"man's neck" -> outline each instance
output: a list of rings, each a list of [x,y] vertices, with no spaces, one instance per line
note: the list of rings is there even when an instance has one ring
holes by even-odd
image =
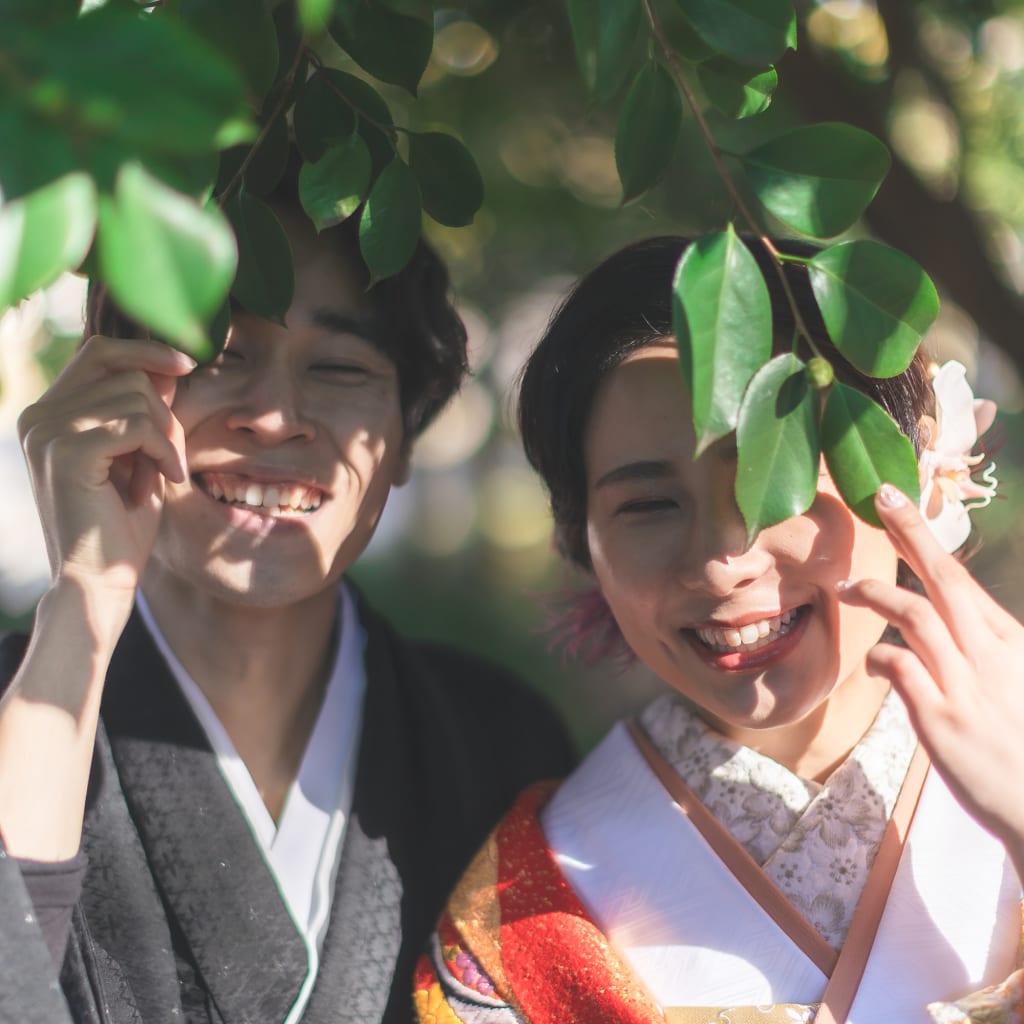
[[[338,591],[334,588],[287,608],[255,608],[219,601],[168,580],[147,578],[143,587],[145,599],[169,646],[209,702],[250,773],[273,818],[278,818],[289,788],[295,778],[318,715],[336,651]]]

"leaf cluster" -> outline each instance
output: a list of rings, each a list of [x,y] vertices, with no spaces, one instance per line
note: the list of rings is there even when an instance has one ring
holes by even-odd
[[[738,451],[736,497],[751,539],[762,529],[807,510],[814,501],[822,455],[844,500],[859,516],[877,525],[872,498],[881,482],[892,482],[916,499],[918,482],[914,449],[887,413],[869,397],[839,381],[808,330],[782,270],[785,260],[805,271],[829,337],[842,357],[867,377],[891,377],[906,371],[938,310],[938,295],[926,273],[907,255],[869,239],[833,240],[855,226],[880,186],[891,164],[887,147],[871,134],[841,122],[800,126],[742,153],[727,153],[715,139],[704,112],[711,107],[726,119],[753,118],[767,110],[778,82],[777,64],[798,42],[796,12],[789,0],[566,0],[580,71],[594,103],[610,103],[621,97],[614,150],[625,203],[637,199],[670,173],[683,117],[694,117],[734,207],[734,222],[692,244],[682,256],[673,283],[673,317],[682,371],[689,387],[698,456],[710,445],[735,432]],[[773,356],[787,340],[774,338],[768,287],[749,245],[764,246],[789,300],[797,330],[789,351]],[[814,257],[798,258],[779,251],[769,232],[802,235],[823,244]],[[797,354],[808,347],[814,356],[806,361]]]
[[[70,269],[102,280],[119,306],[155,335],[203,360],[212,356],[224,341],[229,296],[253,313],[281,321],[291,302],[294,275],[288,239],[269,200],[297,148],[301,163],[298,184],[300,202],[317,231],[357,216],[359,244],[372,281],[401,271],[417,246],[423,212],[448,227],[469,225],[483,202],[483,183],[471,153],[453,135],[398,126],[375,80],[415,96],[433,45],[432,19],[373,0],[169,0],[151,5],[124,0],[87,4],[83,13],[77,0],[0,0],[0,245],[0,312]],[[328,51],[352,70],[330,66],[320,53]]]

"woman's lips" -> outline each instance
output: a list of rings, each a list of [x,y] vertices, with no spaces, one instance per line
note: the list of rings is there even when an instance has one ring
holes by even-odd
[[[780,615],[736,629],[715,627],[683,630],[683,635],[703,661],[720,671],[743,671],[764,667],[787,656],[803,636],[812,614],[809,604]],[[747,642],[746,637],[755,632],[756,636]],[[735,642],[738,632],[740,643]],[[767,633],[762,627],[767,626]]]

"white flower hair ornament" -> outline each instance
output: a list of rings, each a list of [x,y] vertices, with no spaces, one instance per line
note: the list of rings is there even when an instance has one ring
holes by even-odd
[[[922,417],[921,428],[925,445],[919,459],[921,494],[919,506],[929,527],[946,551],[953,552],[964,543],[970,532],[970,511],[987,506],[995,495],[998,482],[994,476],[995,464],[991,461],[979,472],[979,466],[987,460],[984,454],[972,454],[979,438],[993,423],[997,406],[993,401],[976,399],[966,379],[966,367],[951,359],[934,372],[932,383],[936,405],[936,417]]]

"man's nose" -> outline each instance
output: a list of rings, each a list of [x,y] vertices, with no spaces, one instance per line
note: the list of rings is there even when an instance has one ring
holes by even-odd
[[[265,443],[278,444],[297,439],[310,441],[315,435],[315,428],[304,403],[301,389],[291,374],[277,367],[264,367],[249,376],[227,419],[229,428],[254,434]]]

